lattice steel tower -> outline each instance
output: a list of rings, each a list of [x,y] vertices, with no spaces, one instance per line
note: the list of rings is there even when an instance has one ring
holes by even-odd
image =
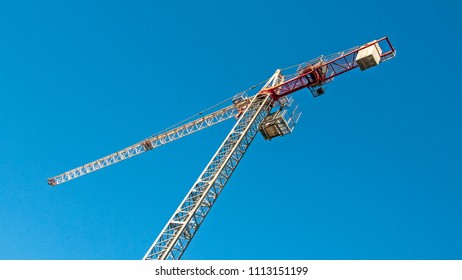
[[[328,56],[321,56],[308,62],[281,70],[278,69],[257,93],[250,95],[255,86],[238,94],[231,98],[232,104],[207,115],[179,125],[139,142],[120,151],[48,179],[48,185],[55,186],[145,152],[229,119],[237,119],[236,123],[232,129],[179,206],[142,259],[180,259],[201,225],[258,132],[267,140],[288,134],[292,132],[301,115],[290,94],[307,87],[315,98],[325,93],[325,85],[333,80],[337,76],[358,67],[362,70],[366,70],[394,57],[396,52],[387,36],[370,43]]]

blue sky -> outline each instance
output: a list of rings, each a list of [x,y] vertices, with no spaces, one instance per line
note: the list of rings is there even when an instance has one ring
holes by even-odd
[[[141,259],[232,127],[232,120],[103,170],[53,188],[46,185],[47,178],[124,148],[270,77],[276,68],[282,68],[388,36],[397,50],[397,58],[366,72],[352,71],[336,78],[324,96],[314,99],[307,89],[293,94],[304,113],[292,135],[266,142],[258,135],[185,254],[183,259],[462,259],[462,170],[461,95],[457,55],[461,50],[459,4],[432,1],[417,5],[412,1],[386,1],[379,5],[360,1],[292,1],[9,1],[0,5],[0,259]]]

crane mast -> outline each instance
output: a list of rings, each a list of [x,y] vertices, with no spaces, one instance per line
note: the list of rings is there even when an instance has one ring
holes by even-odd
[[[261,122],[269,113],[273,101],[269,95],[263,94],[257,94],[252,99],[248,106],[224,141],[182,202],[144,257],[145,260],[154,259],[164,260],[169,259],[173,260],[180,259],[189,244],[220,194],[257,133]],[[268,85],[276,85],[282,78],[279,69],[273,76],[264,88]]]
[[[308,88],[313,96],[317,97],[325,93],[325,85],[333,81],[335,77],[358,67],[363,71],[395,57],[396,51],[386,36],[358,47],[327,56],[322,56],[307,62],[282,70],[278,69],[262,88],[254,95],[250,97],[244,96],[247,91],[233,98],[233,105],[226,107],[187,123],[153,136],[115,153],[48,179],[48,184],[54,186],[98,170],[166,144],[234,117],[238,120],[232,129],[179,206],[144,256],[144,260],[156,259],[161,260],[176,260],[180,259],[201,225],[258,132],[267,140],[291,133],[301,113],[296,113],[292,107],[292,98],[287,96],[301,89]],[[285,73],[290,68],[293,72]]]

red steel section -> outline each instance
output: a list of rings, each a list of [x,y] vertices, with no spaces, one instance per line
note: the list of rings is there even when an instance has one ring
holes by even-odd
[[[260,92],[262,94],[270,94],[275,101],[282,97],[304,88],[309,88],[325,84],[331,81],[335,77],[358,67],[356,61],[356,57],[359,51],[377,43],[379,44],[383,51],[381,55],[381,63],[395,56],[395,50],[387,37],[383,37],[383,38],[370,42],[362,46],[358,47],[326,57],[321,57],[319,61],[313,65],[308,64],[303,68],[298,70],[295,77],[273,87],[265,89]]]

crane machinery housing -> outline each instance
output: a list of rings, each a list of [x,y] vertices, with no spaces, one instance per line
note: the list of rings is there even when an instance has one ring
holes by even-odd
[[[143,140],[122,150],[53,177],[48,179],[48,185],[55,186],[156,148],[229,119],[235,119],[236,123],[170,219],[144,256],[144,260],[156,259],[160,260],[169,259],[175,260],[180,259],[201,225],[258,132],[267,140],[288,134],[292,132],[301,115],[293,99],[291,94],[301,89],[308,88],[313,96],[317,97],[324,94],[328,83],[332,82],[335,77],[358,67],[363,71],[395,57],[396,52],[387,36],[357,47],[327,56],[320,56],[310,61],[284,69],[279,69],[268,79],[257,93],[251,95],[254,86],[230,98],[232,104],[194,120],[179,125]]]

